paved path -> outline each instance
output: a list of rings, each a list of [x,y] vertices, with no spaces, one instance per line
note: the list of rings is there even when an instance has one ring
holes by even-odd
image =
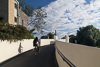
[[[55,67],[54,58],[54,45],[50,45],[46,46],[40,47],[40,53],[35,56],[33,53],[33,51],[30,51],[26,53],[21,55],[22,56],[19,56],[7,63],[3,66],[1,67]]]

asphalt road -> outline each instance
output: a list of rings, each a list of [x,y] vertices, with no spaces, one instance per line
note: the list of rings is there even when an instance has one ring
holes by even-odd
[[[40,47],[40,53],[39,53],[36,55],[34,55],[32,50],[15,58],[8,62],[2,66],[0,67],[56,67],[55,64],[54,59],[54,55],[55,51],[53,50],[55,50],[54,45],[50,45],[46,46]]]

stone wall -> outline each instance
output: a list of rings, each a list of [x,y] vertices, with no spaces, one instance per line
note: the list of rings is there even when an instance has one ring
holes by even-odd
[[[18,24],[21,25],[22,25],[22,19],[23,21],[23,27],[24,25],[27,29],[28,19],[29,17],[20,9],[18,9],[18,16],[19,14],[18,20]]]
[[[3,17],[5,21],[9,23],[10,24],[14,25],[15,23],[15,13],[17,15],[18,12],[18,17],[16,17],[17,19],[17,24],[22,25],[22,19],[23,21],[23,27],[24,25],[27,29],[28,20],[28,16],[20,9],[19,8],[19,2],[18,5],[18,9],[16,9],[17,11],[16,13],[15,8],[15,0],[0,0],[0,17]],[[17,2],[17,1],[16,0],[16,2]]]
[[[14,19],[14,9],[15,7],[14,0],[8,0],[8,20],[9,24],[13,24],[13,26],[15,22]]]

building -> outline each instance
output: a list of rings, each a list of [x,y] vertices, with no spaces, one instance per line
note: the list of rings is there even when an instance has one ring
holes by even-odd
[[[28,16],[22,11],[20,5],[19,7],[19,2],[16,0],[0,0],[0,17],[4,19],[4,20],[10,24],[15,25],[19,25],[17,24],[25,26],[27,29],[28,20]]]

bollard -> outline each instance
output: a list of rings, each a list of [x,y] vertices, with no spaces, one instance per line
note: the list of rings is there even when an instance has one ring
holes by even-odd
[[[69,36],[66,35],[65,40],[66,43],[69,43]]]
[[[57,36],[54,36],[54,41],[55,41],[59,38]]]

